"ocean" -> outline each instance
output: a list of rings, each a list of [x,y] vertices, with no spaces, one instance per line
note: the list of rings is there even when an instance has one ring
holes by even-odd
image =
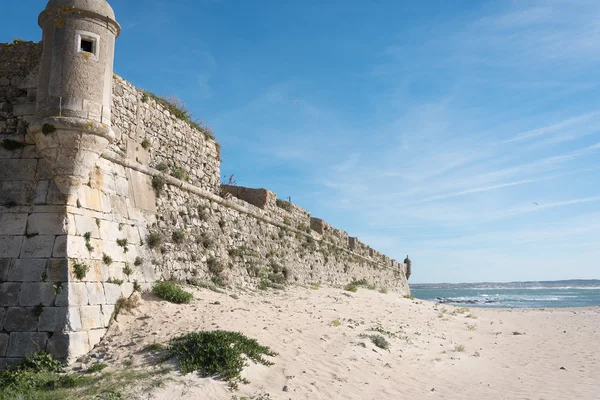
[[[568,280],[560,281],[493,283],[429,284],[410,284],[411,292],[415,298],[439,302],[458,306],[500,308],[555,308],[600,306],[600,280]]]

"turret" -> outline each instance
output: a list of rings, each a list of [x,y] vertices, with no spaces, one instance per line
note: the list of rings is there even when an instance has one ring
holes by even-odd
[[[111,99],[115,40],[121,31],[110,6],[105,0],[50,0],[37,20],[43,31],[43,51],[40,67],[34,122],[29,127],[41,155],[48,161],[56,184],[61,193],[70,196],[75,194],[83,182],[87,181],[90,171],[102,153],[115,138],[111,125]]]
[[[407,256],[404,260],[404,264],[406,265],[406,277],[407,281],[409,279],[412,272],[412,263],[408,255]]]

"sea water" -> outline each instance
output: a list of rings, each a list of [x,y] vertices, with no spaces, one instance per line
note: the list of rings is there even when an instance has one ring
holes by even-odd
[[[418,284],[410,285],[412,294],[415,298],[440,302],[453,305],[473,307],[508,308],[554,308],[600,306],[600,281],[591,281],[529,282],[495,283],[465,284]]]

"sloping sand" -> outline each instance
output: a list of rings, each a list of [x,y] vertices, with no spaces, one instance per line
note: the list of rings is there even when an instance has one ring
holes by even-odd
[[[283,292],[235,291],[236,298],[206,290],[193,290],[196,299],[190,305],[174,305],[145,294],[142,306],[130,315],[121,315],[109,334],[95,352],[114,369],[123,369],[125,360],[134,360],[132,368],[150,365],[156,358],[143,347],[153,343],[167,344],[170,338],[192,331],[218,329],[240,331],[279,353],[271,367],[252,365],[244,372],[251,383],[232,393],[224,382],[191,374],[184,377],[172,371],[162,386],[142,393],[141,389],[132,390],[131,398],[158,399],[228,399],[258,396],[275,399],[600,399],[600,308],[574,309],[519,310],[470,309],[476,318],[468,318],[469,312],[452,314],[457,308],[423,301],[404,299],[393,293],[386,294],[364,289],[352,293],[333,288],[313,289],[294,287]],[[377,326],[390,333],[384,335],[391,345],[389,351],[376,347],[369,338],[360,338],[360,334],[378,334],[369,330]],[[336,319],[341,325],[333,326]]]

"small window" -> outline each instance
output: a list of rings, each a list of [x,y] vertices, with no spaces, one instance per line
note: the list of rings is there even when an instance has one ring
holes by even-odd
[[[84,38],[82,38],[80,47],[80,51],[85,52],[92,53],[93,55],[94,51],[94,43],[92,40]]]

